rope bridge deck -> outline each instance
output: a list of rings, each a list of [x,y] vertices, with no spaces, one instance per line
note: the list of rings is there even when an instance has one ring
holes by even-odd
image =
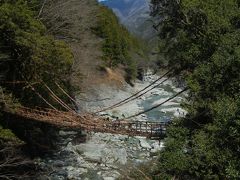
[[[78,114],[74,112],[67,112],[49,109],[32,109],[24,107],[20,107],[12,111],[7,112],[11,113],[29,120],[41,122],[50,124],[56,126],[61,127],[65,127],[75,129],[80,129],[88,131],[107,133],[118,134],[133,136],[143,136],[151,138],[154,137],[158,137],[164,134],[167,125],[166,123],[154,122],[129,121],[125,120],[118,120],[114,121],[106,119],[90,114]]]

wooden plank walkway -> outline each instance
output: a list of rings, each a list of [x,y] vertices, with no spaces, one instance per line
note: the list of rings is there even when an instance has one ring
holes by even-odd
[[[167,123],[155,122],[130,121],[128,120],[118,120],[114,121],[102,118],[103,117],[94,116],[90,114],[78,114],[74,112],[70,112],[58,111],[50,109],[33,109],[21,107],[7,113],[11,113],[32,121],[47,123],[56,126],[61,127],[65,127],[75,129],[80,129],[88,131],[107,133],[118,134],[133,136],[144,136],[150,138],[159,137],[165,134]]]

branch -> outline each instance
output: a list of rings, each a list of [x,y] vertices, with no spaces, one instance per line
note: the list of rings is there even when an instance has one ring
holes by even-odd
[[[47,0],[44,0],[44,1],[38,15],[38,19],[41,15]]]
[[[9,180],[14,179],[25,179],[30,176],[29,175],[28,173],[25,173],[22,167],[32,167],[29,165],[33,165],[33,161],[26,159],[22,156],[19,153],[16,148],[18,147],[6,147],[0,150],[0,157],[2,158],[0,162],[0,179],[5,179]]]

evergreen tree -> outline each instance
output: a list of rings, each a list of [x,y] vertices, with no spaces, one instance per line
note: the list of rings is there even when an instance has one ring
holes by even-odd
[[[2,78],[1,85],[7,90],[14,94],[22,103],[42,106],[47,106],[36,94],[29,85],[30,84],[34,85],[35,90],[40,92],[47,99],[53,103],[55,102],[50,98],[46,89],[41,82],[44,82],[51,87],[56,82],[62,85],[68,90],[70,86],[68,78],[73,60],[72,53],[65,43],[60,41],[54,40],[53,36],[46,35],[46,28],[40,20],[36,18],[36,13],[32,10],[32,6],[37,4],[38,1],[30,1],[16,0],[14,1],[4,0],[0,2],[0,33],[1,37],[0,42],[0,55],[1,71]],[[19,84],[14,82],[25,82],[25,84]],[[8,85],[4,82],[13,82]],[[57,94],[61,96],[61,92],[56,92]]]
[[[126,66],[126,71],[128,75],[127,79],[131,79],[135,78],[137,73],[136,71],[137,67],[137,62],[132,59],[130,54],[139,52],[140,50],[139,42],[131,35],[124,26],[120,24],[117,18],[111,10],[104,6],[100,5],[99,6],[98,23],[96,29],[95,27],[94,31],[99,37],[103,38],[103,44],[102,46],[103,54],[102,58],[105,66],[112,68],[114,68],[121,64],[122,65]]]
[[[156,19],[156,27],[159,31],[159,35],[161,43],[161,53],[169,62],[169,66],[174,67],[177,75],[183,75],[190,89],[188,101],[185,104],[188,114],[185,118],[174,120],[173,125],[167,130],[168,134],[166,141],[166,148],[160,153],[157,173],[161,178],[194,179],[238,179],[240,176],[240,108],[240,74],[238,71],[240,68],[240,28],[239,24],[240,20],[240,2],[236,0],[223,1],[219,0],[171,0],[167,1],[159,0],[152,0],[152,14]]]

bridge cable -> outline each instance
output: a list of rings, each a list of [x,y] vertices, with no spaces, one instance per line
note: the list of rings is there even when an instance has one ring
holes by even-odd
[[[173,68],[171,69],[163,75],[156,80],[151,83],[147,86],[134,94],[127,98],[113,105],[103,109],[93,113],[95,114],[108,110],[112,109],[121,104],[124,104],[125,101],[127,101],[132,98],[144,91],[153,85],[157,82],[159,81],[166,76],[171,72],[173,71]]]
[[[65,104],[67,103],[65,103],[53,92],[41,78],[37,78],[41,80],[40,81],[47,89],[51,94],[50,96],[58,103],[64,108],[68,111],[74,111],[67,105]],[[36,76],[35,79],[37,80]]]
[[[72,101],[75,103],[78,103],[73,99],[75,98],[73,98],[59,85],[56,81],[55,83],[60,90]]]
[[[28,82],[22,73],[20,73],[21,76],[25,81],[31,89],[34,93],[35,91],[36,96],[37,94],[39,98],[43,100],[46,104],[55,110],[57,111],[59,110],[55,107],[42,96],[31,84],[31,83]]]
[[[39,77],[38,79],[40,79],[40,81],[47,89],[51,94],[50,96],[58,103],[64,108],[68,111],[73,112],[77,112],[73,110],[64,102],[51,90],[49,86],[47,86],[47,84]],[[37,79],[36,77],[34,78]]]
[[[204,125],[205,124],[198,123],[198,122],[193,119],[195,119],[206,113],[209,113],[208,110],[205,110],[203,111],[196,116],[191,118],[184,117],[187,119],[185,120],[189,120],[193,122],[200,127],[203,127]]]
[[[37,17],[40,18],[41,15],[46,4],[47,0],[44,0],[39,12]]]
[[[48,105],[55,110],[59,110],[56,108],[50,103],[38,92],[36,90],[31,84],[26,81],[27,83],[31,88],[31,90],[35,92],[35,95],[36,93],[39,97],[40,98]]]
[[[26,81],[0,81],[1,84],[26,84]]]
[[[70,99],[72,103],[75,103],[74,106],[76,105],[78,105],[78,103],[74,100],[75,99],[71,97],[57,82],[54,82],[57,87]],[[77,111],[77,109],[74,107],[74,111],[78,112]]]
[[[169,80],[170,77],[168,77],[168,78],[159,83],[148,90],[131,99],[130,98],[127,102],[126,100],[125,102],[115,106],[112,108],[110,109],[113,109],[126,104],[134,100],[139,98],[140,97],[144,95],[150,91],[158,87],[162,84],[168,80]]]
[[[48,105],[55,110],[59,110],[56,108],[50,103],[39,93],[35,90],[36,89],[32,87],[32,89],[44,102]]]
[[[59,104],[65,109],[68,111],[70,111],[72,110],[67,107],[57,99],[57,97],[51,94],[49,95]]]
[[[79,103],[65,91],[56,81],[55,83],[60,90],[72,101],[76,104],[78,105]],[[96,102],[103,101],[111,98],[99,99],[93,100],[87,99],[77,98],[81,100],[81,101],[90,102]]]
[[[175,98],[184,92],[188,90],[188,88],[186,88],[181,91],[177,93],[173,96],[169,98],[163,102],[152,107],[148,109],[135,114],[130,116],[123,119],[119,119],[121,120],[124,120],[139,116],[140,115],[153,110],[161,106],[171,100]]]
[[[72,109],[64,102],[49,88],[46,84],[46,82],[45,84],[42,80],[42,82],[47,89],[51,94],[51,97],[56,100],[59,104],[67,110],[72,112],[76,112]]]

